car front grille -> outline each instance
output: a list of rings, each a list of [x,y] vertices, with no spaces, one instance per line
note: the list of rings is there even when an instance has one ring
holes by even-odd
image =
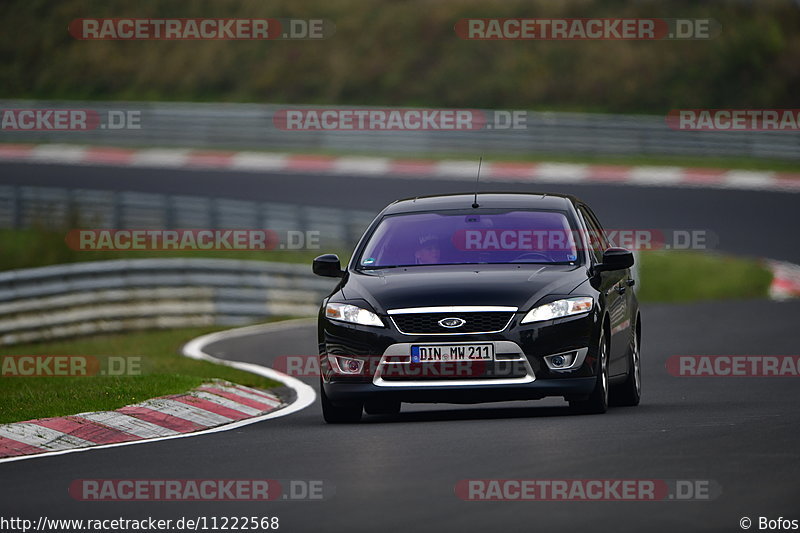
[[[407,334],[454,334],[477,333],[489,333],[503,331],[515,313],[504,311],[482,311],[480,312],[448,312],[392,314],[391,318],[400,332]],[[452,328],[444,327],[438,323],[445,318],[459,318],[465,322],[460,326]]]

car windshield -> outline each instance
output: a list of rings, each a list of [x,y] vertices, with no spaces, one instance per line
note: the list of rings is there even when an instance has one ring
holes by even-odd
[[[386,216],[373,233],[359,258],[358,267],[368,269],[423,265],[540,263],[575,264],[578,260],[575,239],[566,213],[560,211],[518,210],[491,214],[463,213],[416,213]]]

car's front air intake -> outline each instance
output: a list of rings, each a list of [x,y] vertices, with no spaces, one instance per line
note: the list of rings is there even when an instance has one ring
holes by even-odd
[[[450,308],[424,308],[419,311],[408,309],[393,310],[388,313],[399,331],[406,334],[435,335],[491,333],[503,331],[512,319],[516,308],[491,308],[487,310],[460,310],[456,307]]]

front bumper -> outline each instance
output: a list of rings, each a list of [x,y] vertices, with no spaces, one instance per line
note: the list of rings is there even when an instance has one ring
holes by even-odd
[[[475,384],[454,386],[446,385],[433,385],[422,387],[415,385],[400,386],[388,388],[369,383],[345,382],[327,382],[322,385],[328,398],[334,403],[359,402],[377,398],[413,403],[461,403],[466,404],[490,402],[540,399],[550,396],[563,396],[569,399],[580,399],[590,394],[595,386],[597,380],[593,377],[586,378],[567,378],[555,380],[538,380],[523,384]]]
[[[600,331],[598,317],[593,313],[532,324],[519,324],[523,314],[517,313],[502,332],[486,334],[435,335],[418,336],[401,333],[389,319],[385,328],[361,326],[332,321],[319,316],[320,365],[324,390],[332,402],[361,401],[377,397],[412,402],[478,403],[492,401],[536,399],[552,396],[579,398],[590,394],[596,383],[596,360],[588,346],[596,346]],[[490,343],[494,345],[496,361],[485,363],[442,363],[438,369],[435,363],[408,364],[411,345]],[[356,375],[339,373],[328,357],[343,356],[364,361],[363,370]],[[575,353],[574,363],[567,369],[554,370],[546,364],[545,357],[564,353]]]

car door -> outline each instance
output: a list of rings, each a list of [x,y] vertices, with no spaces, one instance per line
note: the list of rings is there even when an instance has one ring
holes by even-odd
[[[609,354],[609,375],[615,375],[627,373],[627,363],[626,358],[631,325],[630,314],[630,290],[628,289],[629,269],[624,270],[601,272],[600,291],[605,295],[611,330],[611,348]],[[608,240],[597,218],[588,206],[580,205],[579,209],[589,230],[593,235],[594,251],[599,263],[602,261],[602,252],[610,247]]]

